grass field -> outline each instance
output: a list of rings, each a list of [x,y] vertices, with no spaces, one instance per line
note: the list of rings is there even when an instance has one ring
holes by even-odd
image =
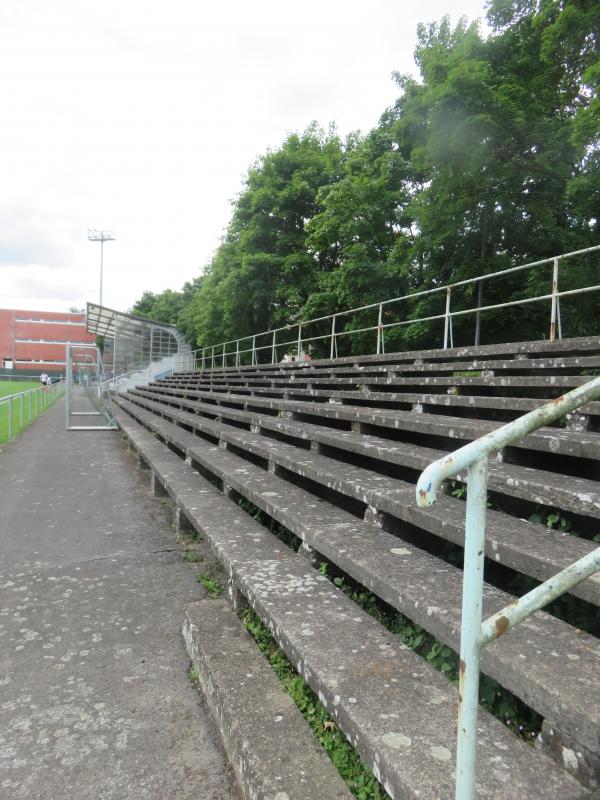
[[[13,437],[31,423],[36,417],[36,395],[31,395],[31,414],[28,395],[23,398],[21,421],[21,398],[15,398],[11,401],[0,402],[0,443],[5,443],[8,439],[9,404],[12,404],[12,433]],[[16,381],[0,380],[0,398],[40,387],[40,381],[34,379],[30,381],[22,380]],[[37,395],[37,409],[40,414],[43,409],[41,403],[40,391]]]
[[[7,380],[0,380],[0,397],[25,391],[40,386],[40,382],[35,380],[30,381],[22,380],[15,381]]]

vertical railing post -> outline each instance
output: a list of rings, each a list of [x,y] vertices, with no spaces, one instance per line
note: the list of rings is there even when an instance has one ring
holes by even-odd
[[[456,765],[456,800],[474,800],[475,796],[477,726],[479,683],[479,669],[482,617],[485,528],[487,497],[487,480],[488,458],[485,454],[470,466],[468,474],[464,552],[463,590],[458,698],[458,727]]]
[[[8,440],[10,441],[12,437],[12,399],[13,398],[9,399],[7,404],[8,406]]]
[[[256,365],[257,361],[256,348],[256,336],[252,336],[252,365]]]
[[[552,291],[551,310],[550,333],[550,340],[551,342],[555,341],[556,335],[556,325],[558,298],[557,294],[558,292],[558,282],[559,260],[560,259],[556,258],[553,261]]]
[[[377,351],[376,349],[377,354],[381,354],[382,338],[382,305],[380,302],[379,307],[378,315],[377,332]]]
[[[211,368],[214,369],[215,367],[215,346],[212,346],[212,353]]]
[[[475,347],[480,345],[481,328],[481,314],[480,309],[483,303],[484,284],[484,280],[480,280],[478,285],[477,306],[476,318],[475,339],[474,343]]]
[[[303,325],[299,324],[298,334],[297,351],[297,359],[299,362],[302,349],[302,326]]]
[[[71,392],[72,376],[70,343],[66,342],[65,363],[66,396],[65,403],[65,429],[69,431],[70,424],[71,402]],[[113,375],[114,373],[114,360],[113,362]]]
[[[272,353],[271,364],[275,364],[276,362],[276,332],[274,329],[273,333],[272,344]]]
[[[222,365],[224,369],[226,365],[226,346],[224,342],[223,346],[222,361]]]
[[[236,367],[239,367],[240,358],[239,349],[239,340],[240,339],[236,340]]]
[[[22,394],[20,398],[20,428],[23,429],[23,422],[24,412],[23,414],[24,408],[24,395]]]
[[[451,299],[451,287],[447,287],[446,294],[446,307],[445,311],[444,334],[444,341],[443,348],[448,350],[448,346],[449,334],[451,337],[451,319],[450,315]]]
[[[330,351],[330,359],[333,360],[334,356],[335,335],[336,321],[336,315],[334,314],[332,318],[331,336]]]

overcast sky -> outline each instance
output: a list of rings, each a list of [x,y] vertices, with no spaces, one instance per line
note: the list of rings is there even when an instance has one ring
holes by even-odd
[[[484,0],[305,0],[293,4],[284,0],[222,0],[213,4],[187,0],[101,0],[0,0],[0,307],[61,311],[98,299],[100,246],[87,241],[87,228],[113,229],[118,239],[105,245],[104,304],[126,311],[145,290],[179,289],[209,262],[229,220],[232,199],[239,193],[247,167],[270,147],[277,147],[289,132],[302,130],[313,120],[324,126],[335,121],[341,134],[371,128],[397,95],[391,72],[415,72],[413,57],[417,23],[438,20],[447,12],[455,23],[461,15],[483,18]]]

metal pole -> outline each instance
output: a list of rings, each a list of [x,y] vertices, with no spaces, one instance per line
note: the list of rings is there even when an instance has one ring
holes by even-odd
[[[225,368],[226,364],[226,346],[224,342],[223,346],[222,361],[222,367]]]
[[[558,279],[559,259],[555,258],[553,262],[552,293],[551,308],[550,335],[550,340],[551,342],[555,341],[556,328],[557,306]]]
[[[443,349],[448,349],[448,340],[450,328],[450,315],[451,293],[451,288],[447,286],[446,295],[446,308],[445,313],[444,336],[444,340]]]
[[[334,355],[335,330],[336,322],[336,317],[337,316],[333,315],[332,322],[331,334],[330,357],[333,361]]]
[[[257,363],[256,358],[256,350],[255,341],[256,337],[254,336],[253,335],[252,342],[252,365],[254,365]]]
[[[99,304],[102,308],[103,302],[103,247],[104,241],[103,237],[100,241],[100,246],[101,244],[100,251],[101,255],[100,262],[100,277],[99,298]]]
[[[562,338],[562,326],[561,321],[560,300],[560,296],[557,296],[557,321],[558,337],[560,341]]]
[[[215,366],[215,346],[212,346],[212,362],[211,366],[213,370]]]
[[[70,426],[71,391],[71,357],[70,342],[66,342],[66,355],[65,359],[66,365],[66,387],[65,410],[65,429],[68,430]]]
[[[456,800],[474,800],[475,793],[477,725],[479,684],[480,641],[481,636],[485,530],[487,495],[487,478],[488,458],[487,454],[469,466],[464,552],[464,567],[458,702],[458,729],[456,763]]]
[[[12,397],[8,402],[8,440],[10,441],[12,437]]]
[[[239,340],[237,340],[236,343],[236,367],[240,366],[239,365]]]
[[[379,307],[377,329],[377,347],[376,351],[378,355],[381,353],[382,328],[382,304],[380,304]]]
[[[302,326],[303,325],[299,324],[298,336],[297,353],[297,358],[298,362],[300,360],[300,356],[302,349],[302,339],[301,334],[302,330]]]
[[[23,419],[24,399],[24,395],[22,394],[20,398],[20,428],[23,429]]]
[[[474,345],[479,347],[480,343],[481,323],[481,316],[480,309],[483,303],[484,282],[483,280],[479,282],[478,289],[477,306],[476,321],[475,338]]]
[[[117,351],[118,329],[118,321],[119,320],[115,319],[114,327],[113,342],[113,378],[117,377],[119,373],[117,365]]]
[[[276,363],[276,332],[274,329],[273,333],[272,346],[272,359],[271,363],[274,364]]]
[[[98,379],[97,388],[97,395],[100,399],[102,395],[102,382],[103,372],[102,368],[100,351],[99,347],[96,351],[96,359],[97,381]]]

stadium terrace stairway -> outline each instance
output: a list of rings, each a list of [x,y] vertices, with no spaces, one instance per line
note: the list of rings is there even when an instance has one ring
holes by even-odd
[[[177,375],[117,397],[119,425],[151,469],[154,483],[173,497],[180,520],[203,532],[229,573],[232,599],[248,601],[392,797],[439,799],[453,796],[456,685],[360,607],[317,567],[327,561],[336,575],[363,588],[455,652],[459,647],[466,475],[459,475],[436,506],[419,510],[414,501],[414,484],[423,468],[462,442],[470,441],[581,383],[600,371],[600,339],[588,338],[343,358],[303,363],[225,367]],[[584,798],[600,784],[600,577],[597,573],[548,610],[537,613],[483,651],[482,671],[544,719],[535,748],[484,709],[480,709],[477,798]],[[555,427],[542,428],[503,452],[490,466],[485,603],[486,616],[595,548],[600,528],[600,403],[590,403]],[[257,509],[302,542],[298,554],[252,516]]]

